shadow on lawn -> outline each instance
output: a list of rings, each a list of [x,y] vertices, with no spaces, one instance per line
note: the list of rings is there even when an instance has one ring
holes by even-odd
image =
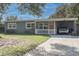
[[[2,33],[0,34],[12,35],[29,35],[33,36],[31,35],[35,36],[33,35],[40,36],[50,36],[46,34],[42,35],[44,34],[33,34],[21,33]]]
[[[46,51],[44,47],[40,47],[39,49],[35,49],[29,52],[31,55],[36,56],[79,56],[79,50],[78,52],[76,47],[66,46],[68,45],[56,44],[51,44],[51,51],[47,52],[49,51]]]

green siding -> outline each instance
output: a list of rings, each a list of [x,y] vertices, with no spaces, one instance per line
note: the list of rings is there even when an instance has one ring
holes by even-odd
[[[30,34],[34,34],[35,33],[35,29],[34,28],[32,29],[26,29],[25,26],[26,28],[25,23],[27,22],[16,22],[16,29],[8,29],[8,28],[7,24],[10,22],[6,22],[5,25],[5,32],[9,32],[9,30],[12,34],[12,30],[13,31],[17,33],[23,33]]]
[[[17,26],[16,33],[24,33],[25,29],[25,22],[17,22],[16,25],[17,25],[16,28]]]

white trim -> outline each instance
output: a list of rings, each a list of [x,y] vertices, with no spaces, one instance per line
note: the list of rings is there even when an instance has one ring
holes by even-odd
[[[26,25],[31,23],[26,23],[25,28],[27,29],[31,29],[31,25],[30,27],[26,27],[28,26]]]
[[[42,24],[42,29],[46,29],[44,28],[46,25],[45,24],[47,24],[48,25],[48,23],[40,23],[40,24],[38,24],[40,26],[40,24]],[[47,28],[47,29],[49,29]],[[47,26],[48,27],[48,26]],[[39,29],[39,28],[38,28]]]
[[[25,25],[26,30],[27,29],[31,29],[32,28],[32,24],[36,25],[35,24],[34,22],[26,22]],[[27,24],[30,24],[30,27],[27,27]]]
[[[43,27],[42,29],[37,29],[37,28],[35,28],[35,34],[49,34],[49,35],[56,34],[56,25],[54,20],[54,29],[51,29],[49,28],[49,23],[47,23],[48,24],[48,28],[47,29],[44,29],[45,23],[41,23]],[[36,22],[35,22],[36,23]],[[36,25],[36,24],[35,25]],[[40,26],[40,25],[39,25]],[[46,32],[47,31],[47,32]]]
[[[47,19],[50,21],[77,21],[79,19],[77,18],[57,18],[53,19]]]
[[[35,33],[38,34],[48,34],[48,30],[49,29],[36,29]],[[45,32],[46,30],[47,32]]]
[[[77,18],[52,18],[50,19],[37,19],[33,20],[38,22],[39,21],[77,21],[79,19]]]
[[[8,23],[7,25],[8,25],[8,29],[16,29],[16,23]],[[15,26],[15,27],[12,27],[12,26]],[[10,26],[11,26],[11,27]]]
[[[55,29],[35,29],[35,34],[47,34],[52,35],[57,33],[53,32],[57,30]],[[46,33],[46,31],[47,31],[47,32]]]
[[[55,31],[56,27],[56,22],[54,20],[54,34],[56,34],[56,29]]]
[[[49,21],[48,24],[48,33],[50,36],[49,27]]]
[[[76,35],[77,31],[77,24],[76,23],[78,22],[74,21],[74,32]]]
[[[77,21],[79,19],[77,18],[53,18],[51,19],[32,19],[26,20],[22,20],[10,21],[4,21],[7,22],[23,22],[21,21],[25,22],[29,22],[27,21],[31,22],[38,21],[36,22],[41,21]]]

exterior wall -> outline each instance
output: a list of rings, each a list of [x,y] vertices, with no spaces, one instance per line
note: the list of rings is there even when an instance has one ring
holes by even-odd
[[[16,29],[8,29],[8,24],[9,22],[5,22],[5,32],[6,32],[10,33],[8,32],[15,33],[23,33],[30,34],[34,34],[35,32],[35,28],[29,29],[26,28],[26,23],[29,23],[27,22],[16,22]],[[12,22],[10,22],[10,23],[11,23]]]
[[[49,21],[48,24],[49,29],[54,29],[54,21]]]
[[[4,25],[4,30],[6,33],[7,29],[7,22],[5,22]]]
[[[16,28],[17,26],[16,33],[24,33],[25,29],[25,22],[17,22],[16,25],[17,23]]]
[[[52,34],[55,35],[57,31],[56,26],[56,21],[49,21],[48,24],[48,28],[49,26],[48,30],[48,34]]]
[[[72,23],[75,21],[56,21],[55,20],[56,24],[54,24],[54,21],[37,21],[36,24],[36,30],[38,25],[39,26],[40,23],[48,23],[48,28],[46,31],[45,28],[43,32],[47,32],[48,35],[48,29],[53,29],[54,29],[54,25],[56,25],[56,30],[59,26],[60,27],[66,26],[70,28],[74,28],[74,24]],[[7,22],[5,24],[5,32],[9,31],[13,31],[17,33],[22,33],[31,34],[35,34],[35,27],[31,29],[27,29],[26,27],[26,23],[30,22],[32,21],[29,21],[25,22],[16,22],[16,28],[17,26],[16,30],[12,29],[9,29],[8,31]],[[52,31],[50,30],[50,34]],[[32,22],[34,22],[33,20]],[[78,31],[79,31],[79,30],[78,29]]]
[[[16,33],[16,30],[14,29],[8,29],[8,23],[14,23],[12,22],[5,22],[4,27],[5,28],[4,31],[10,33]]]
[[[35,34],[35,29],[26,29],[25,32],[27,34]]]
[[[26,23],[30,22],[28,21],[29,22],[25,22],[25,33],[30,34],[35,34],[35,27],[31,28],[32,29],[27,29],[26,27]],[[32,22],[32,21],[31,20],[31,22]],[[34,24],[35,24],[35,23],[34,22]]]

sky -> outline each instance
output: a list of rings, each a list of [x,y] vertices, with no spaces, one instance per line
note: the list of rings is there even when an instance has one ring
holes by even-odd
[[[38,19],[38,18],[31,15],[27,13],[25,14],[20,14],[17,8],[16,4],[12,4],[7,11],[7,12],[4,16],[4,18],[8,16],[16,16],[20,19],[24,20],[31,19]],[[47,19],[50,15],[55,13],[56,12],[56,8],[60,6],[61,5],[63,4],[60,3],[48,3],[44,9],[43,10],[43,16],[39,17],[43,19]]]

